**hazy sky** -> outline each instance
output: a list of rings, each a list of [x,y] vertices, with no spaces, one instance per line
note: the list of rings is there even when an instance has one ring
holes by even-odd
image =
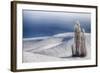
[[[24,38],[37,37],[46,36],[50,36],[55,34],[69,32],[73,32],[74,30],[74,25],[77,20],[80,22],[82,28],[84,28],[86,32],[90,33],[91,31],[91,14],[89,13],[81,13],[67,12],[63,12],[47,11],[38,11],[32,10],[34,11],[30,10],[23,10],[23,36]]]

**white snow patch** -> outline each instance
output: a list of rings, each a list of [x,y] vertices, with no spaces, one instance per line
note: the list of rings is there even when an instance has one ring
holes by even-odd
[[[23,60],[22,58],[23,63],[26,62],[26,63],[29,62],[41,62],[54,61],[61,61],[62,59],[55,57],[43,55],[29,52],[25,52],[24,50],[23,55]]]
[[[86,37],[86,41],[87,55],[85,58],[75,58],[71,57],[72,55],[71,45],[74,43],[74,39],[73,36],[74,38],[74,33],[60,33],[62,34],[57,34],[53,36],[49,36],[49,38],[42,38],[42,36],[40,41],[37,41],[40,39],[37,39],[33,40],[33,38],[28,40],[29,39],[25,40],[24,38],[23,43],[23,62],[38,62],[51,61],[55,61],[59,60],[57,61],[64,60],[76,60],[76,59],[80,60],[87,59],[91,58],[91,42],[90,44],[91,40],[91,35],[89,33],[85,33]],[[67,39],[64,41],[65,38],[69,38],[70,36],[70,39]]]

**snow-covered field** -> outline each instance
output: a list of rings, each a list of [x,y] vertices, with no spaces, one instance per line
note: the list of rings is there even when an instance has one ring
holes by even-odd
[[[90,44],[91,40],[91,36],[90,33],[85,33],[86,37],[86,42],[87,52],[87,56],[83,58],[78,58],[80,57],[76,58],[73,58],[72,56],[72,52],[71,47],[74,42],[73,36],[74,38],[74,33],[61,33],[59,34],[55,34],[57,35],[43,37],[31,38],[27,38],[23,39],[23,48],[22,61],[25,62],[37,62],[52,61],[58,61],[71,60],[75,60],[79,59],[77,60],[89,59],[91,56],[91,42]]]

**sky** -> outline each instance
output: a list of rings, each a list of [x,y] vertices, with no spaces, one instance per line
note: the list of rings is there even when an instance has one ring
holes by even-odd
[[[70,32],[74,32],[74,26],[77,20],[78,21],[79,21],[82,28],[84,28],[87,33],[90,33],[91,31],[91,15],[90,13],[86,13],[80,12],[81,13],[62,11],[64,12],[58,11],[47,11],[43,10],[45,11],[41,10],[23,10],[22,14],[23,16],[22,15],[23,19],[23,38],[39,37],[46,36],[51,36],[56,34]]]

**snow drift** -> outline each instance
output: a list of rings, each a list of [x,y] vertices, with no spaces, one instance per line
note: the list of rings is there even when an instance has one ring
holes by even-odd
[[[25,38],[23,41],[23,62],[33,62],[38,61],[36,62],[41,61],[52,61],[61,60],[65,59],[64,60],[68,58],[72,58],[72,53],[71,46],[74,42],[74,33],[62,33],[58,34],[51,36],[44,38],[46,37],[37,38],[39,39],[35,38],[36,39],[32,38],[32,39],[30,38],[26,40]],[[86,58],[90,58],[91,54],[91,47],[90,49],[91,44],[90,41],[91,43],[90,39],[91,41],[90,35],[89,33],[85,33],[86,37],[86,41],[87,53],[88,53],[86,57]],[[40,59],[36,59],[37,55],[39,58]]]

